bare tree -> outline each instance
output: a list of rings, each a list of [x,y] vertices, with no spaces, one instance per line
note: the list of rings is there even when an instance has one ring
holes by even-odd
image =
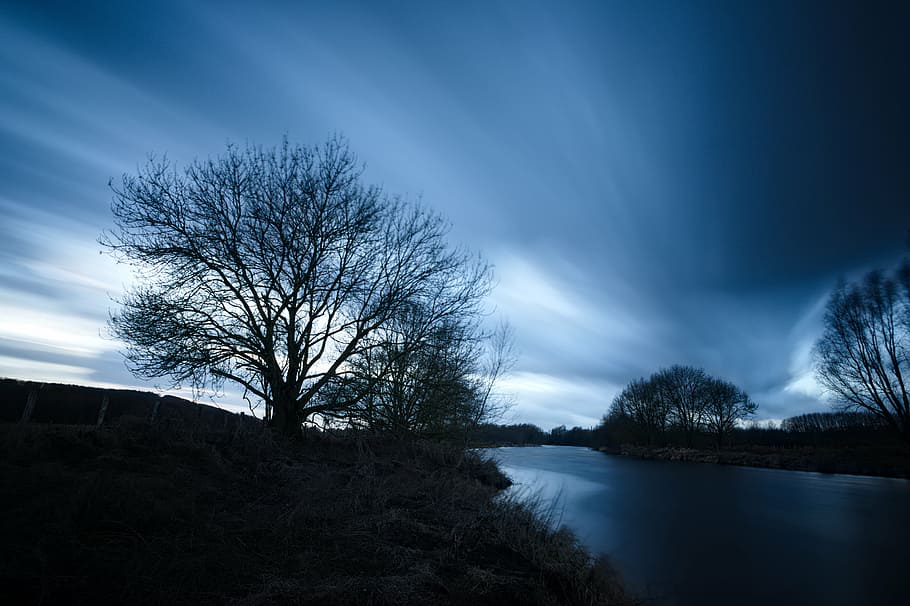
[[[381,346],[363,353],[351,360],[352,374],[345,382],[337,382],[326,392],[329,397],[357,393],[353,398],[357,403],[345,410],[345,419],[349,424],[398,435],[468,439],[470,432],[480,424],[495,420],[503,412],[503,400],[496,390],[496,384],[511,364],[511,333],[505,324],[489,335],[482,331],[476,318],[466,318],[461,322],[443,322],[423,335],[419,329],[424,322],[418,309],[411,314],[399,319],[383,330],[386,336]]]
[[[817,377],[844,409],[863,410],[877,415],[910,444],[910,396],[908,392],[910,376],[910,261],[906,261],[894,272],[887,275],[877,270],[867,274],[862,282],[840,285],[830,297],[824,321],[824,332],[814,349]]]
[[[690,366],[674,365],[669,368],[663,369],[652,375],[651,380],[654,384],[658,397],[664,402],[670,413],[670,421],[683,433],[687,447],[692,447],[695,435],[703,428],[706,405],[707,405],[706,392],[708,377],[704,370]]]
[[[424,334],[417,328],[423,321],[419,310],[397,320],[382,331],[385,336],[378,346],[353,357],[350,362],[351,373],[326,392],[334,398],[343,393],[353,404],[344,408],[344,420],[354,427],[364,427],[375,432],[388,432],[400,437],[419,435],[423,436],[444,434],[455,425],[460,411],[473,396],[467,378],[476,363],[477,344],[465,333],[463,325],[443,324]]]
[[[500,419],[511,406],[509,396],[498,391],[497,387],[503,377],[512,370],[516,360],[513,330],[509,324],[501,322],[493,332],[483,337],[483,349],[477,371],[470,378],[475,395],[464,424],[464,442],[468,442],[470,433],[480,425]]]
[[[754,415],[758,407],[756,403],[750,399],[747,393],[730,382],[709,376],[704,387],[705,404],[704,409],[704,424],[707,431],[715,436],[717,449],[722,448],[725,438],[736,426],[739,421],[745,420]]]
[[[445,244],[446,226],[439,217],[418,206],[401,202],[361,183],[362,169],[344,141],[334,137],[320,147],[291,146],[287,141],[275,149],[229,147],[224,155],[178,169],[166,159],[151,158],[136,176],[124,175],[119,186],[112,186],[115,229],[101,237],[116,257],[136,267],[141,281],[120,301],[122,309],[109,320],[113,334],[127,343],[126,358],[133,373],[146,378],[168,377],[175,383],[217,389],[228,380],[264,402],[266,418],[279,430],[293,435],[313,415],[334,413],[353,401],[315,397],[330,382],[351,373],[349,361],[381,345],[381,329],[416,304],[424,310],[424,328],[473,313],[491,286],[488,265]]]
[[[658,396],[657,386],[653,380],[640,378],[630,382],[614,400],[611,409],[612,414],[624,415],[646,434],[648,444],[653,445],[666,429],[669,411],[664,400]]]
[[[745,392],[731,383],[711,376],[701,369],[688,366],[675,365],[652,374],[648,379],[637,379],[630,382],[614,400],[601,425],[609,433],[627,433],[630,429],[641,437],[642,433],[650,446],[669,429],[677,428],[688,446],[693,446],[695,436],[704,430],[714,434],[718,448],[722,445],[725,437],[735,428],[737,423],[753,415],[758,408]]]

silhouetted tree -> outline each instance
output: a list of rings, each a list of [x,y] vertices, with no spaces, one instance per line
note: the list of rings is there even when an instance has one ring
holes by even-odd
[[[887,275],[879,271],[869,272],[861,282],[839,286],[830,297],[824,321],[824,332],[814,350],[818,378],[843,408],[867,411],[879,417],[910,444],[910,339],[910,261],[906,261],[897,270]]]
[[[626,417],[637,427],[645,433],[648,445],[654,444],[663,434],[666,428],[669,410],[665,400],[658,391],[658,386],[654,380],[641,378],[631,381],[614,400],[612,404],[612,409],[615,414]]]
[[[725,438],[731,433],[738,423],[752,416],[757,411],[757,404],[750,399],[747,393],[730,382],[709,376],[704,387],[705,404],[704,409],[704,422],[706,430],[714,435],[717,448],[722,448]]]
[[[511,340],[509,329],[504,325],[489,335],[482,331],[476,317],[464,318],[459,322],[442,322],[425,333],[421,328],[428,325],[421,310],[416,309],[381,330],[385,336],[376,348],[365,351],[351,359],[349,373],[328,385],[321,397],[350,399],[351,405],[328,407],[343,411],[344,418],[353,426],[361,426],[377,432],[388,432],[400,437],[412,436],[456,438],[467,441],[469,433],[479,424],[492,421],[503,411],[493,387],[511,363]]]
[[[346,399],[316,398],[326,384],[352,374],[351,360],[384,346],[384,328],[416,306],[422,311],[415,331],[421,335],[475,313],[490,287],[490,273],[485,263],[445,244],[445,226],[439,217],[416,205],[406,204],[360,182],[362,170],[344,141],[335,138],[318,147],[283,145],[275,149],[229,147],[224,155],[204,161],[195,161],[179,172],[168,160],[152,158],[135,176],[124,175],[120,185],[112,188],[115,229],[101,238],[116,257],[137,267],[141,283],[126,294],[110,323],[113,334],[127,343],[126,358],[133,373],[146,378],[164,377],[199,388],[217,388],[228,380],[264,402],[266,418],[283,433],[297,433],[303,421],[315,415],[332,414],[358,400],[354,392]]]
[[[707,405],[707,388],[709,376],[702,369],[689,366],[676,365],[661,370],[650,377],[658,396],[668,408],[671,422],[682,432],[687,446],[692,447],[695,435],[703,428],[705,412]]]
[[[640,442],[643,433],[640,428],[631,418],[613,405],[602,418],[600,423],[594,430],[598,445],[616,449],[623,444]]]
[[[472,430],[481,424],[501,418],[512,405],[511,396],[497,391],[496,387],[504,376],[511,371],[515,364],[517,355],[514,346],[514,332],[509,324],[502,321],[484,341],[484,350],[480,359],[479,372],[472,377],[477,395],[469,420],[468,431]]]
[[[686,366],[676,365],[653,374],[647,379],[636,379],[630,382],[614,400],[597,430],[597,435],[614,447],[623,441],[644,442],[652,446],[659,438],[672,439],[672,433],[666,433],[668,428],[676,428],[687,446],[693,446],[695,436],[706,430],[714,436],[716,444],[720,447],[729,433],[742,421],[753,415],[757,408],[745,392],[731,383],[710,376],[702,369]]]
[[[422,310],[417,308],[393,321],[381,330],[382,337],[374,347],[353,356],[349,362],[349,372],[329,383],[318,397],[335,399],[335,403],[326,408],[338,410],[352,426],[366,428],[374,432],[385,432],[399,436],[435,433],[442,433],[445,427],[455,426],[459,412],[473,396],[465,378],[473,366],[473,354],[477,346],[466,337],[460,327],[444,323],[423,334],[421,327],[426,325]],[[339,406],[340,399],[348,399],[348,403]]]

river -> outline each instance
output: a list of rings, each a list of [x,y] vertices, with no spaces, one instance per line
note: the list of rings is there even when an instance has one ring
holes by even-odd
[[[910,595],[910,481],[904,480],[690,463],[642,460],[605,454],[580,447],[491,448],[487,450],[516,483],[509,491],[537,496],[551,508],[555,521],[569,527],[595,553],[606,553],[633,590],[653,604],[672,606],[736,604],[880,605],[905,603]]]

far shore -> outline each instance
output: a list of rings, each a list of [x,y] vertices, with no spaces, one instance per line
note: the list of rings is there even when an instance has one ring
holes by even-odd
[[[910,479],[910,453],[901,453],[897,451],[869,448],[834,449],[829,448],[809,449],[776,449],[766,448],[751,450],[702,450],[693,448],[623,445],[618,448],[601,447],[596,449],[607,454],[635,457],[645,459],[707,463],[837,474],[860,475]]]

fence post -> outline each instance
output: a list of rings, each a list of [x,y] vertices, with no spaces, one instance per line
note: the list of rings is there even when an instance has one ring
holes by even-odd
[[[159,396],[155,401],[150,417],[149,422],[150,424],[154,424],[156,422],[162,397]]]
[[[20,423],[28,423],[32,416],[36,407],[38,396],[38,385],[33,385],[28,394],[26,406],[20,419]]]
[[[102,427],[108,407],[109,403],[109,394],[106,392],[104,392],[102,398],[101,406],[99,412],[96,425],[98,428]]]

